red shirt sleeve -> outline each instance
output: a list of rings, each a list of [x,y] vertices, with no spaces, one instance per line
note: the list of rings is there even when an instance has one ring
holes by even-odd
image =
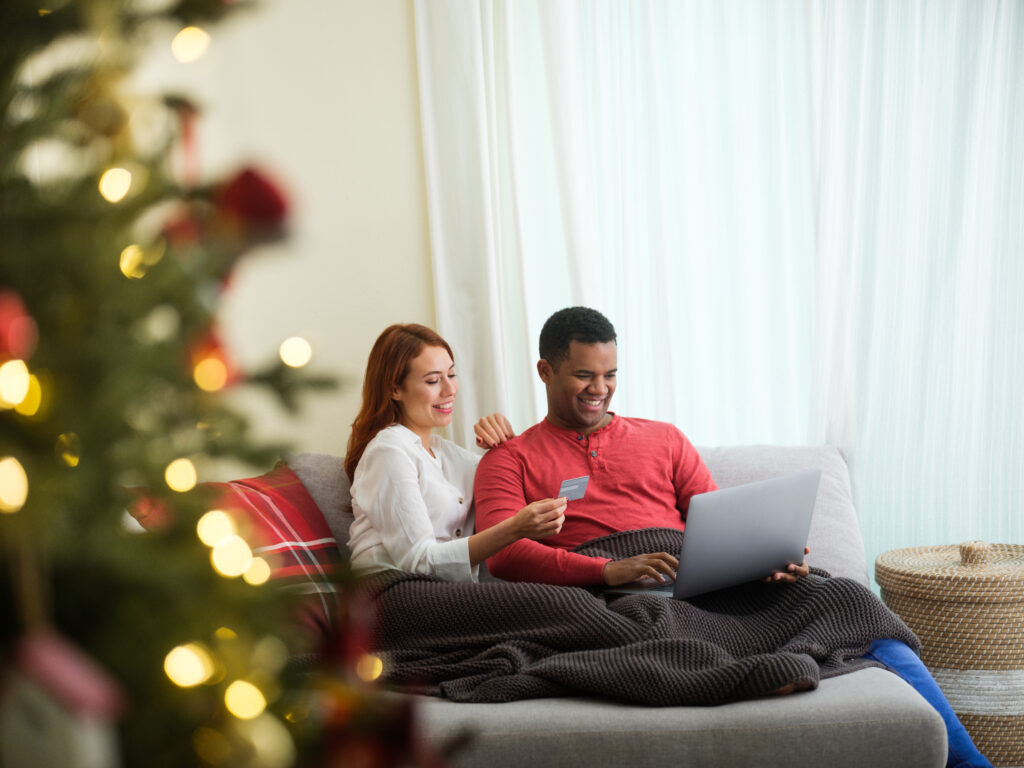
[[[487,565],[491,574],[500,579],[564,585],[590,585],[603,583],[603,570],[608,559],[590,557],[574,553],[530,539],[520,539],[487,559]],[[477,530],[485,530],[514,515],[530,502],[538,500],[525,498],[522,459],[507,445],[503,444],[488,451],[479,464],[474,482],[474,499]]]
[[[674,483],[677,493],[676,506],[685,524],[690,498],[694,495],[719,489],[699,453],[686,436],[680,431],[676,430],[680,441],[678,449],[679,453],[674,462]]]

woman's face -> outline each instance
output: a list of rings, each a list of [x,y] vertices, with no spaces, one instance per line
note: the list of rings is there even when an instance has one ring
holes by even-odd
[[[401,413],[400,423],[422,437],[426,446],[429,442],[431,429],[448,425],[451,421],[455,398],[458,388],[453,360],[443,347],[426,346],[411,363],[408,374],[391,396],[398,402]]]

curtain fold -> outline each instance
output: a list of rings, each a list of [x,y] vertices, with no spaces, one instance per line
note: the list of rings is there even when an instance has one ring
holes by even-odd
[[[1018,395],[1024,367],[1024,5],[993,0],[926,2],[626,2],[417,0],[415,7],[424,142],[439,331],[454,344],[463,386],[454,437],[468,445],[476,417],[500,409],[521,429],[543,417],[544,395],[534,368],[539,327],[552,311],[575,303],[593,306],[609,315],[620,334],[617,412],[675,422],[698,444],[831,442],[849,456],[869,557],[894,546],[955,542],[965,538],[1021,539],[1024,530],[1024,399]]]

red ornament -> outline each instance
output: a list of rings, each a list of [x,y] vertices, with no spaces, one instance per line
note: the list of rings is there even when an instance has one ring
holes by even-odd
[[[2,290],[0,294],[0,358],[28,359],[34,351],[38,338],[37,326],[34,320],[28,313],[19,295],[11,290]]]
[[[215,197],[215,208],[232,228],[236,228],[244,235],[261,237],[270,234],[276,234],[282,227],[288,211],[288,204],[284,195],[276,185],[263,174],[251,167],[246,167],[220,188]]]

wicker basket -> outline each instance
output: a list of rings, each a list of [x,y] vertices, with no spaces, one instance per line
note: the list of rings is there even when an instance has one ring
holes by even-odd
[[[885,552],[876,559],[875,574],[883,600],[919,637],[923,645],[922,658],[979,749],[996,766],[1024,766],[1024,546],[967,542],[958,546],[916,547]]]

